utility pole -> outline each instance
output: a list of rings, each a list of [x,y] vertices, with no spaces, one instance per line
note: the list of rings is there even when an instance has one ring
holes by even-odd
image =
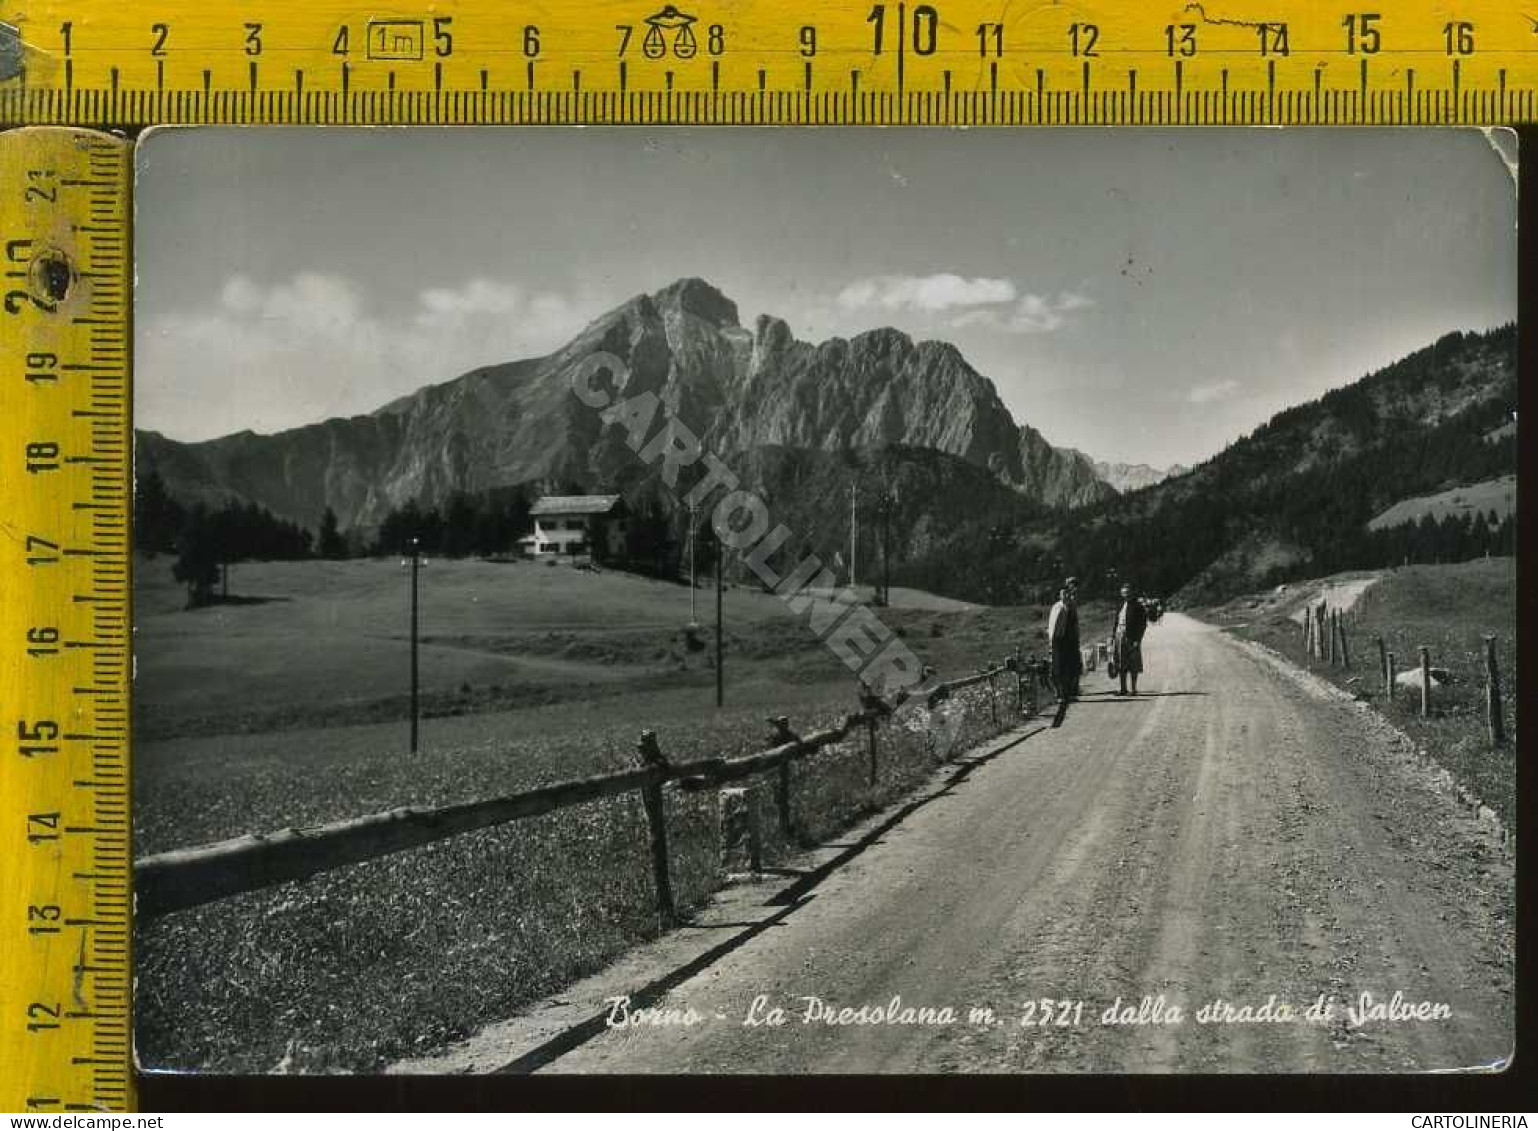
[[[698,624],[696,612],[696,573],[695,550],[696,524],[696,506],[695,502],[689,502],[689,531],[688,544],[690,599],[690,625]]]
[[[850,491],[850,542],[849,565],[849,586],[852,591],[857,586],[856,574],[857,518],[856,502],[857,498],[857,486],[851,482]]]
[[[724,639],[723,616],[723,585],[724,547],[719,536],[715,540],[716,623],[715,630],[716,678],[715,699],[717,709],[722,708],[724,701]]]
[[[882,551],[883,573],[881,605],[887,608],[890,604],[890,521],[892,505],[892,496],[889,491],[883,498],[881,511],[882,521]]]
[[[419,745],[419,672],[418,649],[418,579],[421,566],[421,560],[419,540],[414,536],[409,542],[410,562],[410,753],[417,754]]]

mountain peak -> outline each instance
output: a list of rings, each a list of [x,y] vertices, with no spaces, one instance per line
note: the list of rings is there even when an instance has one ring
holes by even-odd
[[[737,305],[711,284],[699,277],[685,277],[674,282],[651,295],[653,302],[662,310],[677,310],[697,316],[717,326],[739,326]]]

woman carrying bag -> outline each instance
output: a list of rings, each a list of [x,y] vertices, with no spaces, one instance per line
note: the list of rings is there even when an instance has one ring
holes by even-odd
[[[1133,596],[1131,585],[1124,582],[1120,589],[1121,597],[1113,629],[1112,666],[1109,670],[1119,681],[1118,695],[1128,695],[1128,677],[1131,681],[1130,694],[1136,695],[1138,675],[1143,671],[1141,644],[1148,622],[1147,614],[1140,600]]]

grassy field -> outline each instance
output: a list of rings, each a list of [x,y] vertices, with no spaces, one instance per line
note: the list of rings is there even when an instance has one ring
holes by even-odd
[[[1499,520],[1514,512],[1516,504],[1516,476],[1508,475],[1423,496],[1401,500],[1368,522],[1369,529],[1381,529],[1409,522],[1417,522],[1427,515],[1439,520],[1448,515],[1454,516],[1495,513]]]
[[[407,754],[405,579],[395,561],[247,564],[233,571],[230,603],[188,612],[165,559],[139,563],[136,580],[135,837],[139,854],[394,808],[472,800],[634,763],[638,732],[653,728],[670,759],[745,752],[766,746],[766,716],[784,714],[806,731],[857,707],[854,678],[774,597],[742,588],[726,593],[727,707],[714,709],[713,651],[691,647],[682,630],[689,617],[688,588],[615,573],[478,562],[433,562],[421,580],[422,675],[428,709],[418,756]],[[633,799],[617,799],[469,836],[149,922],[138,931],[139,1047],[147,1065],[239,1071],[367,1069],[464,1033],[588,971],[656,931],[643,816]],[[796,805],[806,837],[820,836],[910,786],[940,758],[989,732],[988,714],[975,695],[889,728],[880,783],[870,788],[859,743],[796,771]],[[1040,652],[1045,609],[982,609],[894,592],[900,606],[879,613],[943,679],[968,673],[1019,646]],[[681,899],[695,905],[721,882],[719,805],[712,792],[675,799],[670,831]],[[698,613],[709,627],[714,593],[699,592]]]
[[[746,750],[762,744],[765,716],[786,713],[797,727],[834,719],[857,705],[855,679],[775,596],[743,588],[725,592],[726,708],[714,709],[713,593],[698,593],[702,647],[692,647],[683,630],[690,614],[688,588],[626,574],[472,561],[433,562],[422,579],[420,619],[424,714],[419,757],[408,758],[408,649],[405,581],[395,561],[252,563],[235,567],[230,603],[189,611],[164,559],[140,563],[136,573],[135,812],[139,850],[153,852],[284,825],[322,821],[395,806],[466,800],[632,763],[638,730],[655,728],[669,757]],[[942,679],[965,675],[1019,647],[1028,653],[1043,650],[1045,608],[988,609],[894,590],[894,607],[878,613]],[[1086,627],[1107,619],[1086,609]]]
[[[408,604],[406,579],[395,561],[241,563],[232,570],[230,601],[191,611],[164,558],[138,562],[135,585],[137,658],[135,721],[140,738],[247,733],[351,725],[408,718]],[[696,593],[696,615],[705,628],[693,642],[684,631],[691,615],[688,587],[620,573],[481,561],[433,562],[421,575],[419,604],[422,695],[426,717],[504,710],[653,689],[713,686],[713,590]],[[755,589],[728,588],[724,601],[728,671],[732,682],[800,684],[838,677],[844,670],[774,597]],[[882,614],[890,626],[940,640],[956,613],[976,612],[974,607],[912,591],[894,590],[894,608]],[[938,667],[972,659],[939,643],[930,649]]]
[[[1368,575],[1351,574],[1283,587],[1277,591],[1238,600],[1210,613],[1214,619],[1272,647],[1300,665],[1367,699],[1509,822],[1514,818],[1517,709],[1516,566],[1513,558],[1494,558],[1457,564],[1413,566]],[[1321,589],[1356,598],[1346,617],[1352,669],[1309,660],[1303,647],[1300,613],[1305,604],[1318,600]],[[1419,664],[1419,647],[1429,646],[1433,666],[1449,669],[1454,682],[1434,690],[1431,717],[1419,717],[1419,692],[1389,700],[1384,694],[1375,640],[1380,634],[1401,671]],[[1492,749],[1486,732],[1484,634],[1494,634],[1502,684],[1506,745]]]

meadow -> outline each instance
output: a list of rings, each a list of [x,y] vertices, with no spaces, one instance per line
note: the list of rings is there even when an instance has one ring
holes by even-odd
[[[1283,587],[1273,592],[1236,600],[1208,615],[1267,645],[1373,705],[1508,822],[1515,817],[1518,664],[1515,558],[1494,557],[1455,564],[1410,566],[1365,574],[1347,574]],[[1338,593],[1359,592],[1345,619],[1352,668],[1334,667],[1306,656],[1299,613],[1305,603],[1316,600],[1322,588]],[[1384,693],[1375,638],[1381,635],[1400,672],[1419,665],[1419,647],[1429,646],[1432,666],[1448,669],[1453,682],[1433,689],[1431,716],[1421,718],[1419,692],[1401,692],[1391,701]],[[1484,634],[1494,635],[1503,696],[1504,744],[1493,748],[1487,738]]]
[[[419,753],[407,751],[407,584],[397,561],[250,563],[235,567],[229,602],[189,611],[164,558],[136,563],[135,850],[142,855],[252,832],[320,822],[397,807],[471,800],[634,764],[638,733],[652,728],[670,759],[744,753],[768,746],[767,716],[784,715],[802,732],[833,722],[858,706],[854,678],[774,596],[742,587],[726,591],[726,706],[714,708],[713,591],[696,594],[704,646],[690,641],[688,588],[630,575],[479,561],[433,562],[421,576],[421,664],[424,710]],[[594,969],[657,931],[644,820],[634,798],[619,798],[468,836],[140,924],[138,1042],[146,1066],[232,1070],[368,1070],[462,1034]],[[881,780],[868,783],[862,741],[796,767],[794,790],[799,840],[816,840],[911,787],[944,758],[993,731],[989,712],[975,694],[884,729]],[[985,609],[894,591],[894,607],[878,613],[944,679],[970,673],[1020,647],[1028,654],[1042,649],[1045,608]],[[697,906],[724,881],[719,794],[711,791],[670,801],[676,880],[684,906]]]

